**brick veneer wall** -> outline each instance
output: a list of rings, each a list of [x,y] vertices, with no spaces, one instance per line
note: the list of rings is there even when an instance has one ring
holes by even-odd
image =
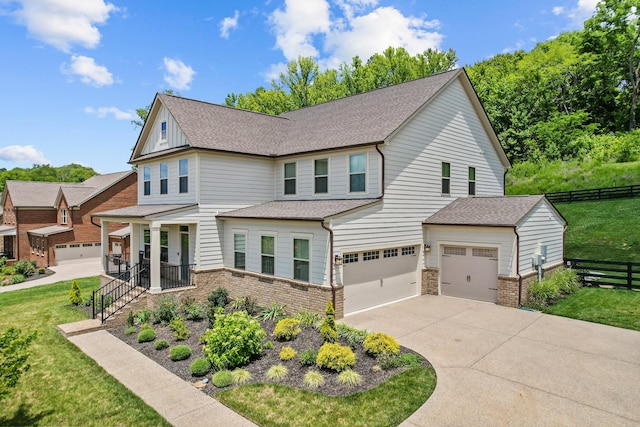
[[[498,276],[497,291],[497,304],[510,307],[519,307],[519,302],[518,300],[519,296],[519,281],[518,277],[508,276]]]
[[[439,270],[436,268],[424,268],[422,272],[421,295],[438,295],[439,293],[438,285],[439,279]]]

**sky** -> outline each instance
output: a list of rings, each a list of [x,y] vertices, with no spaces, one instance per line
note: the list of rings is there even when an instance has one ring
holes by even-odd
[[[267,87],[290,60],[311,56],[324,68],[334,68],[358,55],[364,60],[389,46],[406,48],[412,56],[427,49],[455,50],[459,66],[470,65],[501,53],[532,49],[538,42],[549,40],[563,32],[582,28],[584,20],[593,14],[598,0],[432,0],[176,0],[0,0],[0,164],[0,168],[31,167],[34,163],[58,166],[75,163],[94,168],[100,174],[131,169],[128,159],[141,131],[131,123],[136,109],[149,105],[157,92],[170,89],[185,97],[222,104],[227,94],[252,92],[260,86]]]

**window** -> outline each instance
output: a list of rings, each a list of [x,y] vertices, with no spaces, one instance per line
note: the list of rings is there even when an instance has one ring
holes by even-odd
[[[168,122],[164,121],[161,124],[161,139],[162,141],[166,141],[167,139],[167,123]]]
[[[354,263],[358,262],[358,253],[348,253],[343,256],[343,264]]]
[[[83,242],[82,247],[91,247],[94,245],[91,243],[84,243]]]
[[[234,268],[243,270],[246,269],[246,234],[242,233],[234,233]]]
[[[396,248],[392,249],[385,249],[383,252],[383,256],[384,258],[397,257],[398,255],[398,249]]]
[[[443,162],[442,165],[442,188],[441,190],[442,194],[450,194],[450,163]]]
[[[144,257],[148,259],[150,258],[150,252],[151,248],[150,239],[150,231],[149,229],[145,229],[143,233],[144,237]]]
[[[144,194],[145,196],[150,195],[151,191],[151,174],[150,167],[148,166],[144,166],[143,171],[143,178]]]
[[[189,168],[188,159],[179,159],[179,193],[188,193],[188,180]]]
[[[368,252],[363,252],[363,261],[375,260],[379,259],[379,251],[366,251]]]
[[[363,153],[364,154],[355,154],[349,156],[349,192],[366,192],[366,160],[367,156]]]
[[[296,194],[296,162],[290,163],[284,163],[284,195],[292,195]]]
[[[414,255],[415,253],[415,247],[403,247],[402,250],[402,255]]]
[[[168,231],[160,231],[160,261],[163,262],[168,262],[168,244],[169,246],[168,239],[169,241],[168,235]]]
[[[264,274],[275,275],[275,236],[261,236],[261,272]]]
[[[468,174],[468,181],[469,179],[468,186],[468,191],[469,195],[475,195],[476,193],[476,174],[475,167],[469,167]]]
[[[328,193],[328,159],[316,159],[314,162],[314,190],[315,194],[324,194]]]
[[[67,210],[65,209],[61,209],[61,224],[67,224]]]
[[[36,245],[35,240],[35,238],[32,238],[31,253],[34,254],[35,252]]]
[[[160,163],[160,194],[167,194],[168,192],[168,164],[166,163]]]
[[[294,239],[293,242],[294,249],[293,250],[294,272],[294,279],[309,282],[309,277],[310,241],[307,239]]]

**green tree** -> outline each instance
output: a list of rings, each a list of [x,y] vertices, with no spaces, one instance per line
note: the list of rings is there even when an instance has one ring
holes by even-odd
[[[11,326],[6,332],[0,334],[0,400],[8,396],[12,388],[16,386],[21,376],[29,370],[30,366],[27,361],[31,353],[28,348],[37,335],[37,331],[33,331],[23,335],[20,330]]]
[[[6,180],[38,181],[57,182],[82,182],[98,173],[92,168],[77,164],[73,164],[57,167],[53,167],[49,165],[39,165],[35,164],[32,168],[16,168],[9,170],[0,171],[0,193],[4,188]]]

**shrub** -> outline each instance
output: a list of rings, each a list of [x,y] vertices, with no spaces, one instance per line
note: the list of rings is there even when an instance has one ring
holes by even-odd
[[[169,347],[169,342],[165,339],[160,339],[156,341],[155,342],[155,349],[157,350],[161,350],[165,349]]]
[[[125,335],[131,335],[137,332],[137,328],[134,326],[126,326],[124,330]]]
[[[369,332],[365,330],[361,330],[345,324],[338,324],[336,328],[338,337],[345,339],[351,348],[354,349],[359,345],[363,344],[364,341],[369,334]]]
[[[148,329],[142,329],[139,333],[137,337],[137,339],[139,343],[148,342],[155,340],[156,336],[156,332],[152,329],[150,328]]]
[[[147,323],[151,320],[152,314],[151,310],[145,309],[144,309],[139,311],[134,315],[135,319],[135,323],[139,324],[143,324]]]
[[[315,389],[324,384],[324,379],[323,375],[319,372],[314,370],[311,370],[304,375],[303,384],[307,387],[311,389]]]
[[[300,321],[300,326],[306,328],[318,328],[320,323],[322,319],[321,315],[318,313],[306,311],[303,310],[297,313],[294,318]]]
[[[190,335],[188,328],[184,321],[181,317],[176,317],[170,321],[169,324],[170,329],[173,331],[172,334],[177,341],[180,341],[188,339]]]
[[[15,274],[9,277],[11,282],[10,284],[17,284],[22,283],[26,281],[26,277],[24,275],[20,274]]]
[[[38,270],[38,274],[44,274],[46,273],[46,269],[44,267],[40,267]]]
[[[164,325],[169,324],[171,320],[178,316],[177,304],[176,300],[170,297],[163,297],[159,300],[157,309],[153,311],[153,323],[160,323]]]
[[[267,341],[263,344],[263,348],[268,350],[273,349],[274,346],[272,341],[268,340],[270,341]]]
[[[190,369],[193,376],[203,376],[207,374],[211,368],[210,362],[206,359],[202,358],[199,358],[190,364]]]
[[[70,303],[74,305],[79,305],[82,301],[82,299],[81,292],[76,280],[74,279],[71,284],[71,288],[69,292],[69,295]]]
[[[179,345],[172,347],[170,350],[170,359],[173,361],[179,361],[184,360],[190,357],[191,355],[191,350],[189,346],[183,345]]]
[[[246,296],[236,299],[232,304],[232,308],[235,310],[243,310],[252,316],[257,314],[259,311],[256,299],[250,296]]]
[[[312,349],[302,351],[299,355],[299,360],[302,366],[311,366],[316,364],[318,352]]]
[[[218,388],[222,388],[230,386],[234,382],[232,373],[228,370],[222,370],[217,372],[213,375],[212,380],[213,384]]]
[[[21,260],[19,261],[18,261],[13,264],[13,268],[16,273],[16,274],[20,274],[26,277],[28,277],[34,274],[35,273],[35,269],[34,265],[31,261],[27,260]]]
[[[350,387],[354,387],[361,383],[362,379],[360,374],[350,369],[346,369],[337,376],[337,382],[342,385],[346,385]]]
[[[192,298],[188,298],[183,301],[182,306],[182,311],[184,312],[186,319],[196,321],[202,320],[204,316],[204,310],[205,312],[204,306],[196,301]]]
[[[211,292],[212,293],[208,296],[209,306],[212,307],[219,307],[224,308],[229,302],[228,291],[221,287],[220,287]]]
[[[262,340],[267,335],[259,323],[245,312],[241,311],[228,314],[219,313],[215,315],[213,327],[205,332],[202,338],[204,344],[203,351],[212,364],[219,369],[233,368],[248,363],[251,358],[262,353]]]
[[[246,370],[238,368],[237,368],[232,371],[233,383],[237,385],[245,384],[246,383],[250,380],[251,380],[252,376],[250,372]]]
[[[130,327],[134,326],[134,316],[132,311],[129,311],[127,318],[127,326]]]
[[[297,354],[297,353],[292,347],[286,346],[281,349],[279,356],[280,360],[285,361],[293,359]]]
[[[295,338],[301,331],[299,327],[300,321],[296,319],[292,318],[286,318],[279,321],[276,326],[273,333],[279,341],[289,341]]]
[[[4,257],[0,257],[0,268],[5,266],[7,261],[7,258],[3,256]]]
[[[580,282],[578,277],[575,271],[571,269],[560,269],[552,274],[547,280],[555,281],[558,285],[560,292],[564,295],[568,295],[573,293],[577,291],[580,287]]]
[[[540,310],[545,308],[552,304],[561,296],[561,293],[559,287],[555,282],[548,280],[537,281],[536,279],[529,287],[528,292],[527,305],[532,308]]]
[[[333,305],[329,300],[325,312],[325,318],[320,328],[320,333],[321,337],[325,343],[335,343],[338,339],[335,321],[335,311]]]
[[[421,364],[421,359],[418,355],[411,353],[406,353],[396,356],[381,356],[381,368],[387,370],[405,366],[410,368],[419,367]]]
[[[272,381],[279,381],[283,379],[288,373],[288,369],[284,366],[280,364],[279,365],[275,365],[269,368],[269,369],[266,374],[267,379],[271,380]]]
[[[355,365],[355,355],[349,347],[331,343],[325,343],[320,348],[317,356],[316,365],[320,368],[329,369],[340,372]]]
[[[280,319],[286,316],[286,305],[280,305],[273,302],[270,307],[266,307],[262,309],[259,315],[259,319],[265,321],[271,320],[275,321]]]
[[[381,355],[398,355],[400,352],[400,346],[394,338],[384,333],[376,332],[368,335],[363,342],[364,350],[370,355],[377,357]]]

